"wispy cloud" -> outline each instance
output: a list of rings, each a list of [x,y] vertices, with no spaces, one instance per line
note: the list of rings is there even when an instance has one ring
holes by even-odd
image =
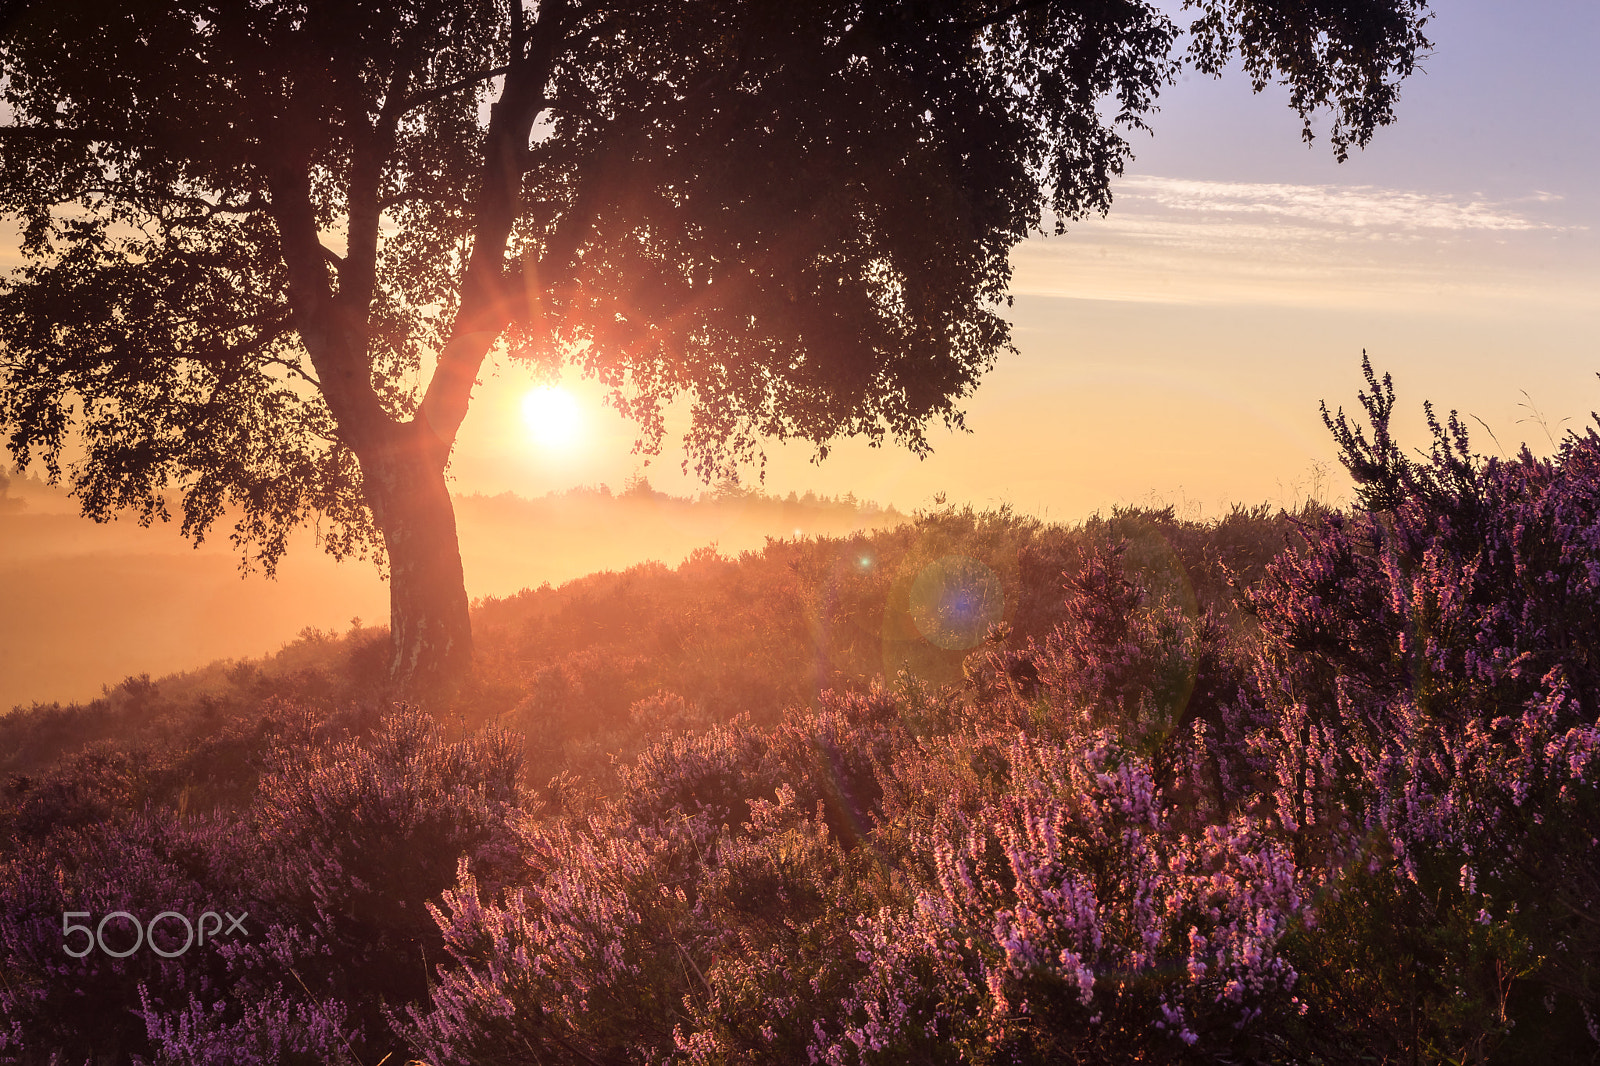
[[[1588,228],[1562,220],[1560,198],[1538,191],[1511,201],[1379,187],[1221,182],[1134,175],[1118,183],[1111,215],[1075,225],[1064,239],[1028,240],[1014,254],[1014,294],[1175,303],[1269,303],[1278,305],[1465,309],[1476,313],[1513,305],[1593,307],[1600,289],[1600,250]]]
[[[1129,199],[1175,211],[1192,213],[1271,216],[1330,226],[1388,230],[1441,230],[1512,231],[1561,228],[1513,211],[1506,205],[1474,199],[1368,186],[1352,186],[1217,182],[1137,175],[1122,182],[1117,190],[1124,207]]]

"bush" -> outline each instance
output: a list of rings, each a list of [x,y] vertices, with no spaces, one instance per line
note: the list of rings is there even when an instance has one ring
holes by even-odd
[[[1600,706],[1600,505],[1600,435],[1570,435],[1552,460],[1476,458],[1454,413],[1443,425],[1427,410],[1435,439],[1426,464],[1404,458],[1388,431],[1395,398],[1388,376],[1379,382],[1368,363],[1364,404],[1373,437],[1340,415],[1329,419],[1368,511],[1305,525],[1303,547],[1279,559],[1250,600],[1263,630],[1257,682],[1273,716],[1261,744],[1278,765],[1274,804],[1285,827],[1300,834],[1303,861],[1335,864],[1367,858],[1394,873],[1363,888],[1374,916],[1354,950],[1380,944],[1393,923],[1404,929],[1387,968],[1408,955],[1439,994],[1425,1024],[1415,1024],[1411,1053],[1480,1060],[1494,1049],[1503,1061],[1534,1060],[1551,1042],[1582,1047],[1594,1034],[1600,936],[1591,915],[1600,891]],[[1381,983],[1357,992],[1373,1000],[1352,1013],[1383,1016],[1389,994]],[[1442,997],[1454,995],[1475,1005],[1464,1012],[1444,1008]],[[1517,1017],[1513,1008],[1532,999],[1545,1008]]]

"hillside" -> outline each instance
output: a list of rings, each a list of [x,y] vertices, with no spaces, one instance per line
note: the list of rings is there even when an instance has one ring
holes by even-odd
[[[904,669],[932,683],[959,682],[968,647],[944,648],[926,638],[913,615],[912,588],[919,576],[947,558],[976,558],[994,574],[1004,598],[987,622],[1006,622],[1019,640],[1042,639],[1062,615],[1062,577],[1083,545],[1110,534],[1131,539],[1130,560],[1156,585],[1173,590],[1191,609],[1235,609],[1228,576],[1252,581],[1290,536],[1290,517],[1242,509],[1214,525],[1182,521],[1168,511],[1127,511],[1071,529],[1004,512],[983,514],[947,508],[888,529],[844,537],[769,539],[763,548],[729,555],[701,548],[675,567],[646,563],[477,601],[473,612],[479,671],[472,688],[442,713],[474,726],[496,720],[528,735],[528,777],[540,784],[575,761],[587,764],[603,747],[636,748],[652,724],[630,720],[630,709],[643,700],[681,709],[679,725],[723,720],[742,712],[772,721],[791,705],[812,703],[825,688],[865,688]],[[387,629],[365,625],[342,633],[310,626],[272,657],[218,661],[192,671],[155,677],[141,670],[93,701],[41,705],[0,718],[0,772],[34,773],[61,754],[99,742],[169,751],[197,742],[232,721],[253,721],[278,699],[332,714],[352,706],[375,707],[388,697],[382,679]],[[469,500],[464,512],[480,506],[512,529],[538,506],[525,501]],[[688,500],[648,499],[623,505],[668,512],[669,519],[705,519]],[[601,500],[580,499],[592,516],[611,513]],[[795,508],[774,501],[763,505],[789,517]]]

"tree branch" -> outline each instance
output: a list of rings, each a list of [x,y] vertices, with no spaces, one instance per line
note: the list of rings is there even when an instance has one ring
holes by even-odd
[[[352,320],[359,315],[363,323],[367,320],[376,283],[379,234],[384,206],[381,195],[384,172],[395,148],[400,121],[406,110],[402,97],[422,52],[422,46],[444,4],[436,3],[419,13],[413,32],[408,35],[396,52],[384,91],[384,101],[371,125],[352,123],[360,131],[354,136],[346,192],[348,207],[346,257],[339,263],[340,289],[338,299]],[[348,83],[352,102],[361,99],[359,73],[353,69],[340,73],[340,80]]]
[[[508,73],[511,68],[510,64],[482,70],[449,83],[416,92],[402,99],[398,107],[400,114],[404,114],[416,108],[446,97],[479,83]]]
[[[262,366],[278,366],[307,382],[320,392],[322,388],[321,383],[315,375],[307,372],[302,364],[297,361],[292,361],[278,357],[268,357],[262,360]]]
[[[453,445],[485,354],[510,321],[512,309],[505,290],[507,244],[518,213],[522,175],[533,124],[545,104],[543,93],[572,20],[571,0],[544,0],[538,20],[527,30],[527,52],[514,56],[498,100],[492,105],[477,199],[472,251],[462,280],[460,306],[451,332],[415,417],[428,427],[446,451]]]
[[[289,275],[288,298],[294,327],[300,335],[321,382],[320,387],[346,444],[358,451],[367,446],[389,422],[371,383],[371,367],[366,348],[366,320],[350,321],[333,297],[325,259],[327,251],[318,238],[315,212],[309,195],[309,165],[303,158],[283,160],[268,173],[272,215],[279,233],[281,253]]]
[[[591,229],[600,176],[606,173],[604,155],[617,152],[623,144],[646,126],[660,108],[682,108],[709,94],[715,88],[727,86],[749,71],[749,58],[742,49],[733,63],[710,73],[687,89],[681,96],[667,100],[654,107],[609,120],[607,133],[601,138],[603,149],[583,165],[587,177],[579,183],[579,190],[558,223],[539,261],[538,269],[541,283],[550,284],[553,278],[569,283],[575,264],[576,253]],[[547,102],[546,108],[559,109]]]

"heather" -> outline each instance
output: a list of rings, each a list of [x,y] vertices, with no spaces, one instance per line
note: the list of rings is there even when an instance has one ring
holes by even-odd
[[[4,719],[3,1056],[12,1061],[262,1062],[639,1063],[1591,1062],[1596,1058],[1599,861],[1600,434],[1569,434],[1552,456],[1479,457],[1458,418],[1433,418],[1429,449],[1408,453],[1391,436],[1394,389],[1370,370],[1359,418],[1329,415],[1359,503],[1186,522],[1169,510],[1122,511],[1068,530],[1017,516],[943,508],[871,536],[777,542],[734,559],[703,551],[678,568],[642,567],[478,604],[481,668],[472,685],[432,712],[395,704],[383,684],[381,633],[309,634],[276,658],[167,679],[133,679],[91,706],[36,708]],[[62,912],[196,913],[249,910],[249,931],[182,954],[63,952]],[[169,920],[151,944],[175,952],[182,934]]]

